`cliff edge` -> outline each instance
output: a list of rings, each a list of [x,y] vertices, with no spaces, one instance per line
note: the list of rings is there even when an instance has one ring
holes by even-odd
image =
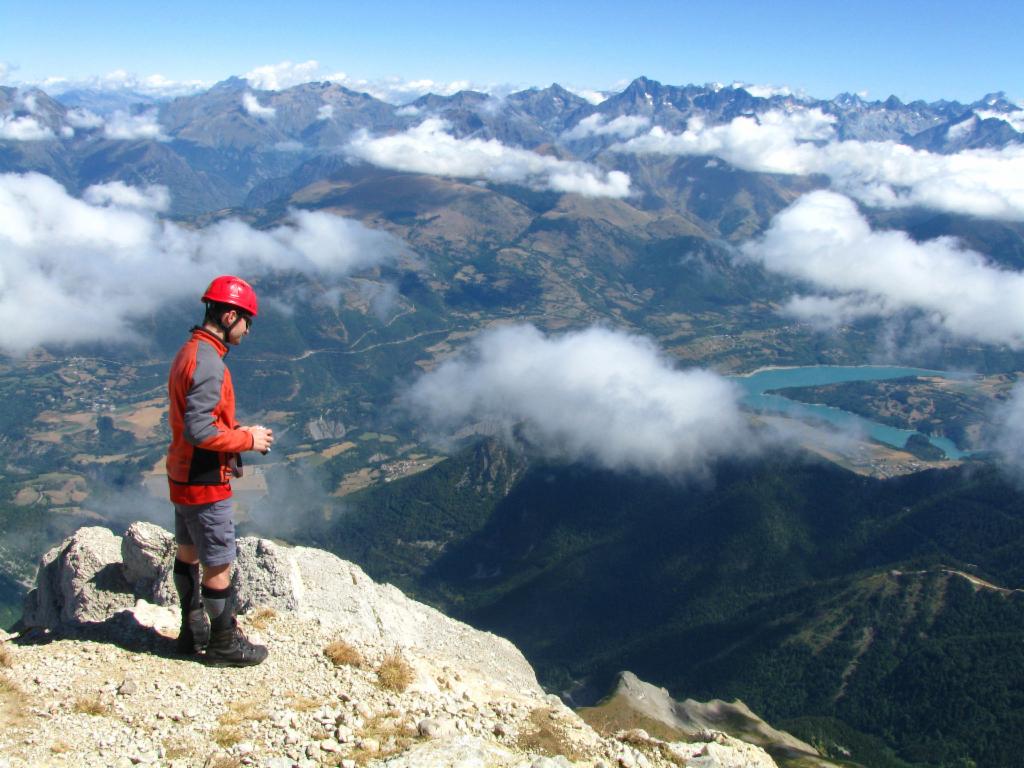
[[[467,626],[370,579],[358,566],[316,549],[286,546],[262,539],[240,539],[236,573],[241,623],[249,635],[269,645],[271,657],[259,667],[220,670],[173,653],[179,617],[171,574],[174,546],[170,533],[152,524],[134,523],[122,538],[101,527],[82,528],[42,558],[35,589],[28,595],[19,632],[0,637],[0,768],[43,765],[110,766],[342,766],[525,768],[693,766],[703,768],[775,765],[763,750],[709,729],[693,741],[663,741],[637,729],[602,737],[556,697],[544,694],[529,663],[509,641]]]

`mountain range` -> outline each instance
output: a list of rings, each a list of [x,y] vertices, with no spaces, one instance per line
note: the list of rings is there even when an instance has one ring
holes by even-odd
[[[72,91],[52,98],[41,90],[0,87],[0,113],[12,119],[31,118],[54,138],[46,141],[0,142],[0,171],[44,172],[76,193],[95,183],[121,180],[131,184],[163,184],[172,190],[172,212],[185,215],[249,204],[248,195],[264,183],[288,177],[309,178],[309,166],[329,166],[346,142],[362,130],[379,136],[409,128],[429,116],[442,119],[456,138],[478,138],[591,162],[617,163],[607,149],[624,135],[606,128],[624,116],[670,131],[682,131],[695,117],[714,125],[774,110],[816,109],[834,119],[837,138],[867,141],[893,141],[944,154],[971,148],[1003,147],[1023,140],[1008,118],[1020,109],[998,92],[971,104],[945,101],[901,103],[896,97],[874,102],[846,93],[828,101],[791,95],[755,96],[739,87],[665,85],[642,76],[596,105],[557,85],[517,92],[501,99],[466,90],[449,96],[427,95],[401,107],[329,82],[308,83],[277,91],[256,90],[246,80],[232,77],[200,93],[159,102],[144,98],[129,107],[102,92]],[[580,131],[587,119],[602,121],[605,132]],[[639,187],[647,193],[648,185],[637,176]]]

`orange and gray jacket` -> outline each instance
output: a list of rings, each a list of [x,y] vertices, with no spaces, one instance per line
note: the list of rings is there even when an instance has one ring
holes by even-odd
[[[250,432],[241,430],[235,418],[235,402],[231,376],[223,360],[228,350],[223,341],[201,328],[192,328],[192,336],[181,348],[172,362],[168,382],[169,404],[169,424],[173,434],[166,463],[171,502],[186,504],[205,504],[231,497],[230,479],[240,473],[239,452],[253,449],[253,438]]]

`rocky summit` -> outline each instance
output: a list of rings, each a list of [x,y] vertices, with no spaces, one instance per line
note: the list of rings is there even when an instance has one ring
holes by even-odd
[[[100,527],[83,527],[44,556],[16,633],[0,637],[0,767],[31,766],[344,766],[524,768],[642,766],[774,766],[764,750],[705,727],[688,741],[662,740],[637,727],[601,735],[555,697],[544,693],[524,656],[508,640],[471,628],[370,579],[360,568],[323,551],[251,538],[240,539],[236,573],[241,623],[248,635],[269,645],[270,657],[263,665],[244,669],[215,669],[173,652],[179,614],[171,575],[174,547],[171,535],[154,524],[134,523],[121,538]]]

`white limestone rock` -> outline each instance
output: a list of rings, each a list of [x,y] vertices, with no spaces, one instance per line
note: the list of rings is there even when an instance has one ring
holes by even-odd
[[[433,740],[419,743],[400,755],[374,763],[381,768],[519,768],[528,768],[529,762],[524,763],[522,756],[504,747],[474,736],[461,736],[453,739]]]
[[[354,645],[404,650],[418,675],[417,684],[428,691],[437,689],[430,681],[446,667],[459,669],[465,678],[462,691],[473,698],[485,698],[494,690],[508,690],[542,697],[543,693],[530,666],[515,646],[503,638],[470,627],[409,598],[394,586],[377,584],[356,565],[321,550],[304,547],[288,547],[263,539],[240,539],[237,575],[239,609],[245,611],[260,606],[269,606],[319,620],[324,626],[335,627]]]
[[[621,673],[613,696],[617,701],[646,718],[661,722],[687,738],[701,739],[705,733],[729,732],[733,736],[762,747],[778,747],[796,755],[804,755],[809,759],[816,759],[820,756],[812,746],[783,731],[773,728],[752,711],[741,701],[726,702],[717,699],[702,703],[691,699],[681,701],[673,700],[666,689],[646,683],[629,671]]]
[[[154,524],[145,522],[134,522],[127,529],[121,543],[121,553],[125,579],[131,585],[136,596],[161,605],[177,604],[177,596],[173,584],[173,564],[176,548],[173,534]]]
[[[716,734],[716,739],[705,744],[685,743],[673,743],[669,745],[670,751],[684,761],[687,768],[777,768],[773,759],[761,748],[722,734]]]
[[[103,622],[119,611],[134,605],[135,599],[121,569],[121,540],[107,529],[100,527],[84,527],[42,557],[38,572],[36,586],[25,598],[23,620],[24,626],[31,628],[57,629],[63,625],[78,626]]]

